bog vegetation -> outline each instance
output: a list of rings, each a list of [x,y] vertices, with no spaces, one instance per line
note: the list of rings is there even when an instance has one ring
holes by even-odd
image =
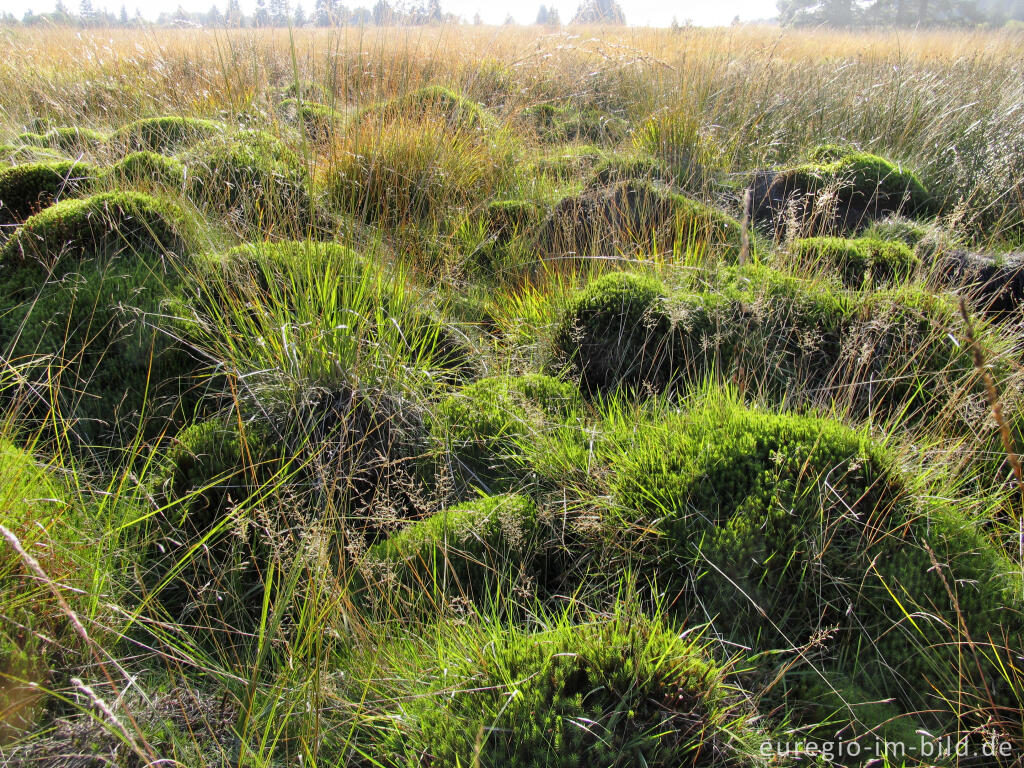
[[[105,32],[9,28],[0,69],[0,523],[0,764],[504,768],[919,764],[1021,766],[1024,744],[1024,531],[1022,320],[1024,245],[1024,39],[1012,32],[881,34],[766,30],[557,31],[442,27],[392,30]]]

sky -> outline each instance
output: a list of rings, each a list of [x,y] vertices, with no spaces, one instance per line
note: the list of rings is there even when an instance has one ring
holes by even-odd
[[[674,16],[681,23],[688,19],[694,24],[710,26],[729,24],[737,14],[744,21],[769,18],[775,14],[775,0],[730,0],[726,2],[710,3],[700,0],[685,2],[667,2],[663,0],[619,0],[629,25],[646,26],[669,26]],[[564,23],[571,18],[580,0],[505,0],[499,3],[482,0],[441,0],[442,9],[470,20],[478,11],[486,23],[501,23],[509,12],[520,23],[532,23],[541,2],[557,8]],[[105,6],[116,13],[123,3],[132,16],[138,6],[144,17],[152,19],[162,12],[173,12],[179,5],[189,12],[208,11],[213,0],[93,0],[93,6],[101,9]],[[29,7],[36,12],[52,11],[56,0],[0,0],[0,10],[11,12],[20,18]],[[347,7],[372,6],[374,0],[343,0]],[[240,0],[243,10],[250,13],[255,4],[255,0]],[[66,6],[73,11],[77,11],[79,0],[64,0]],[[311,11],[314,0],[301,0],[307,13]],[[216,4],[223,10],[227,0],[216,0]],[[293,9],[298,0],[291,0]]]

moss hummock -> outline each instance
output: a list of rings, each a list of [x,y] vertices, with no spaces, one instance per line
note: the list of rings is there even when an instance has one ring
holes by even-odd
[[[581,406],[579,391],[573,385],[542,374],[530,374],[522,376],[500,376],[485,378],[462,388],[440,402],[432,422],[432,431],[436,439],[446,442],[459,471],[471,484],[488,486],[509,484],[529,472],[523,444],[535,445],[544,439],[545,434],[556,430],[579,418]]]
[[[961,626],[977,641],[986,679],[967,675],[978,689],[987,686],[1006,706],[1014,700],[1007,680],[999,681],[1008,646],[999,631],[1019,632],[1024,626],[1024,583],[1002,553],[960,512],[945,508],[921,509],[891,455],[861,432],[827,419],[747,409],[728,401],[712,399],[685,413],[623,432],[613,464],[614,494],[623,511],[641,530],[652,529],[660,555],[649,562],[650,574],[662,589],[677,583],[694,597],[681,599],[679,610],[711,619],[715,630],[732,643],[768,650],[828,627],[832,636],[818,664],[828,675],[839,671],[877,697],[895,696],[905,711],[926,711],[934,691],[960,689],[965,681],[956,679],[958,649],[949,643],[949,628]]]
[[[569,301],[553,336],[551,367],[558,371],[568,366],[580,375],[584,391],[603,393],[621,386],[640,392],[683,387],[711,378],[733,382],[772,401],[797,402],[858,413],[901,413],[917,420],[944,409],[947,399],[936,393],[980,386],[969,353],[951,334],[960,322],[955,304],[947,297],[910,286],[863,292],[840,289],[828,281],[802,279],[762,266],[720,268],[704,274],[694,288],[668,289],[660,280],[632,273],[610,273],[593,281]]]
[[[854,288],[877,286],[906,281],[921,263],[909,246],[901,242],[892,242],[870,237],[851,239],[832,237],[817,237],[797,240],[792,247],[794,253],[806,268],[824,267],[837,272],[844,284]]]
[[[698,645],[659,621],[636,616],[620,615],[579,625],[566,624],[533,635],[511,630],[488,642],[467,643],[450,648],[443,692],[418,698],[407,707],[413,723],[405,746],[415,754],[430,754],[441,765],[478,765],[482,768],[571,768],[575,766],[645,765],[654,768],[675,768],[690,765],[760,766],[757,748],[764,736],[752,726],[753,714],[726,684],[724,671],[705,656]],[[483,648],[481,656],[470,655],[470,648]]]
[[[468,599],[480,604],[495,604],[500,595],[510,598],[517,589],[543,579],[546,532],[539,520],[537,506],[528,498],[512,494],[488,497],[436,512],[426,519],[413,523],[370,548],[360,566],[366,575],[366,599],[394,608],[409,605],[444,611],[447,602]],[[384,591],[378,589],[382,580],[390,586]]]
[[[668,251],[673,249],[692,250],[725,246],[736,247],[740,244],[741,230],[739,222],[722,212],[648,181],[635,179],[597,187],[589,187],[579,194],[563,198],[552,210],[539,229],[536,239],[537,247],[547,252],[576,254],[582,257],[611,251],[634,252]]]
[[[55,149],[64,152],[93,152],[101,148],[107,139],[106,135],[96,130],[71,126],[55,128],[43,133],[28,132],[17,135],[17,141],[22,144]]]
[[[127,155],[104,172],[104,178],[119,184],[134,186],[142,185],[147,186],[154,185],[180,189],[184,183],[185,171],[183,164],[175,158],[162,155],[152,151],[138,151]]]
[[[123,152],[153,152],[163,154],[169,154],[191,146],[201,141],[210,139],[226,132],[226,126],[222,123],[210,120],[177,116],[163,116],[136,120],[120,128],[109,137],[108,143]]]
[[[151,493],[161,511],[152,519],[150,570],[145,580],[163,609],[177,624],[214,629],[213,638],[223,643],[239,642],[231,633],[239,630],[250,631],[264,603],[264,585],[261,573],[268,565],[265,537],[258,524],[240,512],[250,497],[271,481],[283,467],[280,455],[265,427],[253,422],[241,426],[236,418],[227,417],[191,425],[180,432],[151,479]]]
[[[920,218],[935,213],[931,195],[914,173],[887,159],[868,153],[829,145],[812,153],[809,162],[776,172],[761,172],[755,177],[752,188],[752,211],[756,220],[771,223],[776,229],[795,221],[804,234],[841,234],[862,229],[877,219],[896,214]],[[818,195],[827,191],[830,196],[827,202],[817,199]]]
[[[427,86],[369,107],[361,111],[355,121],[357,125],[376,121],[389,122],[402,119],[427,120],[440,123],[450,130],[475,130],[493,125],[494,119],[482,105],[451,88],[440,86]]]
[[[60,199],[79,196],[89,188],[101,173],[98,168],[88,163],[72,161],[62,161],[19,165],[0,171],[0,226],[22,221]]]
[[[160,257],[168,253],[184,254],[196,241],[193,226],[179,207],[172,202],[134,192],[110,192],[79,199],[64,200],[29,218],[0,249],[0,263],[6,271],[12,264],[27,265],[32,261],[49,266],[58,274],[63,272],[57,265],[90,256],[108,257],[120,254],[137,254]]]

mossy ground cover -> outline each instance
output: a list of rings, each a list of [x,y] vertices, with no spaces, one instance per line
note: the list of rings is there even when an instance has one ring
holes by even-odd
[[[121,43],[75,60],[84,75],[10,80],[26,48],[0,73],[9,144],[0,148],[3,241],[0,247],[0,477],[10,536],[0,541],[0,762],[62,764],[100,754],[114,764],[439,766],[750,766],[860,764],[802,746],[796,755],[764,755],[764,741],[913,742],[900,767],[935,763],[912,747],[946,739],[1024,747],[1019,489],[1013,476],[1021,397],[1018,262],[1014,245],[1014,128],[979,94],[969,124],[943,101],[943,122],[900,124],[899,96],[879,102],[874,81],[910,73],[899,89],[935,106],[936,71],[983,70],[984,55],[957,64],[843,60],[855,89],[812,56],[764,69],[671,52],[704,38],[697,29],[679,33],[650,59],[598,32],[551,51],[552,32],[512,59],[498,35],[455,56],[399,53],[396,33],[379,47],[303,46],[327,33],[295,29],[287,56],[272,33],[224,35],[216,68],[198,47],[105,65]],[[180,73],[200,73],[201,99]],[[450,30],[423,28],[416,45]],[[794,100],[816,117],[793,116]]]

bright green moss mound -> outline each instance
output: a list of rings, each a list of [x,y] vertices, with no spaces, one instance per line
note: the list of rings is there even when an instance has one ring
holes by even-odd
[[[742,237],[739,222],[716,209],[647,181],[633,179],[606,186],[588,187],[579,194],[563,198],[553,209],[538,231],[536,243],[541,250],[557,253],[572,253],[581,256],[606,254],[610,251],[649,252],[654,248],[664,252],[676,246],[683,250],[704,247],[738,246]]]
[[[125,152],[152,152],[164,154],[172,153],[225,133],[225,126],[217,121],[177,116],[163,116],[137,120],[127,124],[114,132],[108,140],[110,144]]]
[[[669,289],[656,278],[629,273],[610,273],[593,281],[570,301],[554,333],[552,364],[557,370],[566,366],[580,375],[582,388],[592,393],[624,386],[640,392],[696,383],[712,376],[735,381],[769,399],[840,407],[856,413],[902,410],[916,419],[938,411],[948,402],[941,394],[977,384],[970,355],[949,335],[958,322],[956,308],[949,300],[912,287],[870,292],[841,291],[829,283],[804,280],[764,267],[724,268],[704,276],[694,289]]]
[[[673,325],[668,312],[665,287],[657,278],[637,273],[613,272],[594,280],[573,298],[557,328],[553,342],[557,361],[571,366],[581,374],[581,388],[590,391],[608,390],[620,384],[665,383],[672,374],[674,352]]]
[[[528,460],[526,455],[530,447],[542,442],[545,435],[569,424],[579,417],[581,405],[579,391],[572,385],[542,374],[530,374],[523,376],[499,376],[486,378],[464,387],[441,402],[433,419],[432,431],[436,438],[447,442],[458,469],[472,484],[504,485],[527,472]]]
[[[192,149],[184,158],[187,174],[187,190],[193,199],[215,209],[227,209],[241,215],[250,224],[303,226],[309,219],[311,205],[307,174],[299,157],[273,136],[261,131],[250,130],[203,142]]]
[[[817,237],[797,240],[793,246],[794,252],[804,265],[811,267],[822,266],[838,272],[844,284],[853,287],[870,287],[906,281],[921,263],[910,248],[902,242],[890,242],[871,237],[848,239],[833,237]]]
[[[176,188],[180,188],[184,184],[185,172],[183,164],[175,158],[162,155],[152,151],[138,151],[130,154],[106,170],[104,177],[117,183],[133,186],[142,185],[155,185]]]
[[[35,261],[53,266],[56,274],[62,274],[63,270],[55,266],[59,262],[65,264],[87,256],[113,256],[119,254],[138,254],[150,256],[160,256],[168,252],[183,254],[195,241],[193,227],[181,209],[173,203],[136,192],[111,192],[80,199],[64,200],[29,218],[0,249],[0,265],[25,264]]]
[[[357,123],[365,123],[377,120],[388,122],[402,119],[428,119],[434,122],[441,122],[450,130],[480,129],[491,125],[495,120],[481,104],[472,100],[455,90],[441,86],[427,86],[362,110],[356,120]]]
[[[928,214],[932,212],[932,200],[928,191],[914,173],[889,160],[873,154],[828,145],[811,154],[811,161],[782,172],[780,176],[785,186],[792,189],[814,194],[828,187],[836,187],[842,205],[849,206],[873,216],[883,212],[898,212],[908,215]]]
[[[454,647],[445,686],[450,692],[456,680],[465,680],[452,692],[424,697],[414,705],[416,735],[409,736],[416,754],[431,754],[439,765],[478,765],[482,768],[577,768],[581,766],[645,765],[654,768],[677,768],[688,765],[759,766],[756,750],[760,737],[750,722],[750,714],[724,681],[724,673],[703,655],[698,646],[656,620],[618,615],[611,619],[526,635],[513,630],[495,637],[494,643],[476,644],[485,649],[481,657],[469,657],[464,647]]]
[[[130,442],[139,430],[148,437],[177,422],[195,403],[198,393],[191,378],[200,365],[175,339],[178,334],[169,326],[167,305],[175,296],[178,275],[157,260],[124,256],[117,258],[88,258],[62,267],[67,273],[47,280],[45,270],[34,260],[21,266],[5,263],[0,292],[0,345],[21,369],[22,382],[17,391],[4,393],[4,400],[24,401],[26,410],[20,416],[34,426],[52,408],[67,422],[71,436],[79,443],[115,447],[125,441]]]
[[[545,531],[539,520],[537,507],[529,498],[513,495],[487,497],[435,513],[426,519],[413,523],[370,549],[362,566],[367,572],[367,599],[394,607],[406,604],[427,604],[434,609],[443,610],[447,599],[469,599],[481,604],[502,595],[508,598],[541,570]],[[388,587],[380,592],[382,583]]]
[[[151,435],[193,403],[188,379],[198,366],[165,326],[166,304],[173,298],[179,278],[168,252],[182,253],[192,236],[180,210],[168,203],[137,193],[113,193],[60,202],[27,220],[0,249],[0,345],[23,366],[26,385],[34,390],[26,419],[44,415],[46,408],[57,408],[76,438],[86,443],[100,439],[114,446],[134,428]],[[149,417],[144,425],[137,421],[143,410]]]
[[[919,510],[890,456],[865,436],[834,421],[751,410],[714,400],[690,412],[639,429],[624,437],[614,467],[616,499],[625,511],[656,530],[662,557],[655,568],[660,586],[675,579],[696,589],[696,602],[682,608],[708,618],[732,642],[767,648],[811,635],[820,626],[834,626],[835,638],[822,662],[828,668],[840,669],[879,696],[896,695],[907,711],[926,706],[932,689],[913,685],[915,680],[930,679],[940,694],[957,689],[955,649],[949,638],[959,636],[957,611],[925,546],[932,549],[949,583],[956,584],[966,632],[985,647],[986,674],[997,678],[998,660],[1007,656],[1006,639],[997,636],[1000,627],[1016,633],[1024,626],[1022,579],[1000,552],[955,510]],[[1013,698],[1007,686],[988,682],[1007,705]]]
[[[242,507],[258,489],[272,482],[284,464],[266,429],[257,423],[246,424],[242,431],[237,420],[229,417],[195,424],[180,431],[152,479],[151,492],[161,511],[152,521],[150,569],[145,581],[164,610],[176,623],[217,630],[250,629],[262,606],[264,590],[261,570],[268,565],[265,538],[256,521],[247,520]]]
[[[570,104],[555,104],[545,103],[529,107],[522,112],[527,123],[533,127],[542,141],[553,143],[573,141],[614,144],[622,140],[628,128],[628,123],[624,120],[592,107],[578,108]]]
[[[38,211],[51,205],[60,198],[74,197],[90,186],[100,173],[99,169],[87,163],[68,161],[19,165],[0,171],[0,226],[22,221]]]
[[[59,127],[42,134],[29,132],[18,135],[17,141],[23,144],[54,149],[66,152],[94,151],[102,147],[106,140],[105,134],[91,129],[75,127]]]
[[[339,132],[345,120],[345,115],[327,105],[316,102],[304,101],[300,102],[296,99],[291,98],[283,100],[279,107],[286,117],[301,126],[312,140],[316,142],[323,142],[327,141]]]

